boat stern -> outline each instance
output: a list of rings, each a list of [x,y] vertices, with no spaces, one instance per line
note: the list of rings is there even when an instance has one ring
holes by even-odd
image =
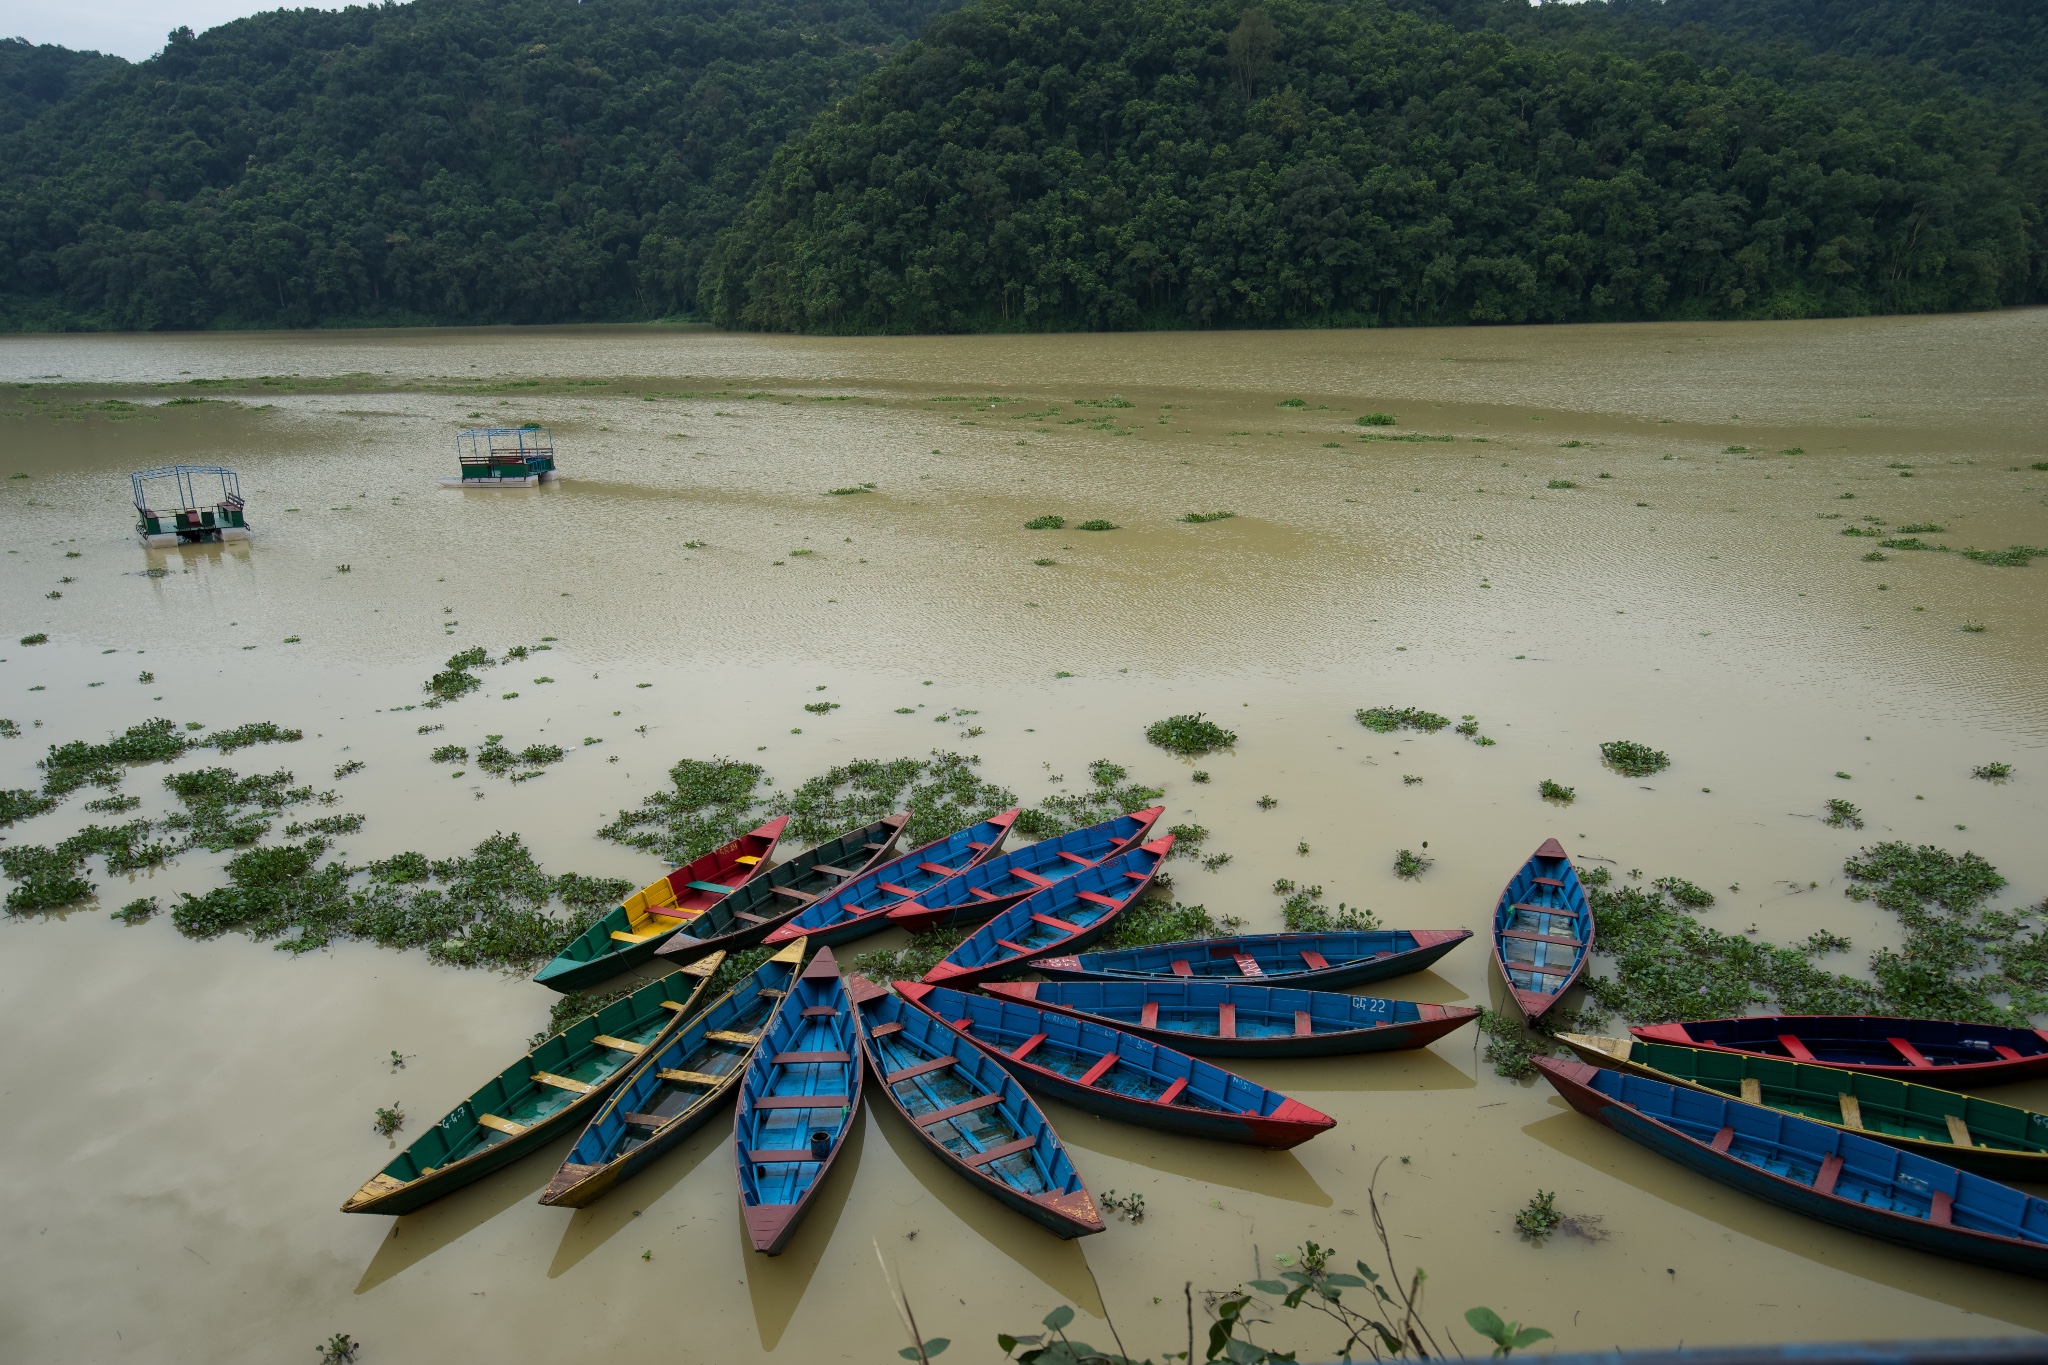
[[[1336,1126],[1336,1119],[1288,1096],[1271,1115],[1247,1119],[1248,1126],[1261,1145],[1277,1149],[1292,1148]]]
[[[375,1206],[389,1200],[392,1195],[407,1188],[407,1184],[379,1171],[341,1205],[341,1211],[347,1213],[371,1213],[383,1211]]]
[[[555,1174],[537,1202],[548,1206],[582,1208],[610,1190],[616,1182],[615,1174],[610,1167],[565,1163]]]
[[[1035,1004],[1037,982],[993,982],[985,984],[982,988],[985,992],[1029,1004]]]
[[[1613,1103],[1591,1084],[1599,1072],[1596,1068],[1583,1062],[1544,1057],[1531,1058],[1538,1070],[1573,1108],[1606,1125],[1605,1110]]]
[[[1106,1225],[1092,1196],[1085,1188],[1071,1193],[1049,1193],[1035,1196],[1034,1200],[1048,1215],[1045,1224],[1059,1236],[1070,1239],[1103,1231]]]

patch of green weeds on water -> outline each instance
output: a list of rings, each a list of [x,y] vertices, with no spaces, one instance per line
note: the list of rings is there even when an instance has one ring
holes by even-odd
[[[139,925],[147,922],[160,912],[161,906],[154,896],[139,898],[132,901],[113,914],[113,918],[127,925]]]
[[[1496,1074],[1509,1079],[1522,1079],[1536,1074],[1531,1060],[1532,1048],[1527,1031],[1519,1015],[1491,1009],[1481,1009],[1478,1021],[1479,1032],[1486,1040],[1484,1060],[1492,1065]]]
[[[57,799],[31,789],[0,789],[0,824],[6,824],[40,815],[54,808],[58,803]]]
[[[118,739],[96,744],[81,740],[53,746],[38,766],[45,772],[44,789],[47,795],[61,796],[88,784],[110,787],[119,784],[124,766],[171,761],[183,755],[190,742],[169,719],[154,718],[128,728]]]
[[[1826,814],[1824,823],[1831,827],[1861,829],[1865,826],[1859,807],[1848,801],[1837,798],[1826,801]]]
[[[184,832],[188,844],[217,852],[253,843],[268,831],[270,822],[288,806],[315,799],[312,787],[293,787],[294,775],[285,770],[242,777],[223,766],[167,775],[164,782],[186,809],[165,819],[163,827]]]
[[[1913,523],[1895,528],[1895,533],[1901,535],[1908,535],[1942,533],[1947,529],[1940,525],[1932,523]]]
[[[1065,528],[1066,522],[1064,517],[1053,514],[1047,514],[1032,519],[1023,524],[1025,529],[1038,530],[1057,530]]]
[[[1881,548],[1908,551],[1944,551],[1945,547],[1930,545],[1915,536],[1885,538],[1879,542]]]
[[[1355,717],[1360,724],[1377,733],[1392,733],[1404,728],[1433,734],[1452,724],[1448,718],[1429,711],[1411,707],[1377,707],[1357,710]]]
[[[1396,424],[1395,416],[1381,412],[1373,412],[1362,415],[1356,419],[1356,424],[1363,427],[1374,427],[1391,426]]]
[[[59,909],[82,900],[92,894],[93,886],[81,877],[82,859],[58,848],[34,845],[19,845],[0,850],[0,870],[17,883],[7,896],[6,909],[16,914]]]
[[[1554,1193],[1539,1190],[1523,1209],[1515,1215],[1514,1224],[1518,1231],[1527,1237],[1539,1240],[1553,1233],[1564,1220],[1564,1216],[1554,1209]]]
[[[1992,762],[1972,768],[1972,777],[1994,783],[2002,783],[2010,779],[2014,771],[2012,765],[2002,762]]]
[[[1173,835],[1176,841],[1168,857],[1196,857],[1204,841],[1209,837],[1210,831],[1200,824],[1185,823],[1169,826],[1167,832]]]
[[[284,727],[266,721],[249,723],[229,729],[214,731],[207,744],[225,754],[258,744],[299,742],[303,739],[303,731]]]
[[[443,671],[436,673],[422,687],[431,697],[430,705],[452,702],[481,687],[481,679],[469,670],[492,666],[494,662],[487,651],[480,647],[473,647],[450,657]]]
[[[1303,933],[1367,932],[1380,928],[1378,918],[1368,909],[1350,906],[1340,901],[1334,911],[1322,903],[1323,887],[1316,885],[1296,889],[1291,882],[1285,882],[1290,891],[1282,905],[1282,920],[1288,932]],[[1276,892],[1282,883],[1276,882]]]
[[[2025,546],[2014,546],[2002,551],[1982,551],[1974,549],[1966,549],[1961,552],[1964,557],[1983,564],[2001,567],[2027,567],[2034,557],[2048,557],[2048,549]]]
[[[1011,790],[986,780],[977,771],[978,757],[934,749],[927,759],[857,760],[808,779],[792,792],[784,806],[792,816],[789,835],[812,842],[907,808],[912,817],[901,837],[900,847],[908,849],[987,819],[1017,802]]]
[[[913,936],[905,946],[895,949],[876,949],[857,954],[850,965],[850,970],[876,981],[909,980],[920,978],[946,957],[965,940],[968,931],[956,929],[933,929]]]
[[[1116,524],[1103,519],[1094,519],[1078,523],[1075,529],[1094,532],[1113,531],[1121,528]]]
[[[121,813],[140,807],[141,798],[126,794],[114,794],[84,803],[84,809],[98,813],[113,814]]]
[[[1237,741],[1237,734],[1206,719],[1203,712],[1172,716],[1149,725],[1145,732],[1146,739],[1156,746],[1184,756],[1197,756],[1233,746]]]
[[[1397,851],[1393,866],[1396,875],[1404,879],[1417,879],[1433,865],[1434,859],[1411,850],[1404,848]]]
[[[765,801],[765,774],[760,765],[719,758],[704,760],[685,758],[669,769],[671,789],[646,796],[637,811],[621,811],[616,819],[599,829],[600,836],[656,855],[676,864],[685,863],[736,837],[757,822],[755,815]]]
[[[1671,761],[1664,752],[1636,742],[1624,740],[1605,742],[1599,746],[1603,761],[1620,774],[1633,777],[1649,776],[1668,767]]]
[[[1192,524],[1204,524],[1234,518],[1236,514],[1228,510],[1205,513],[1188,513],[1177,519],[1182,522]]]
[[[1546,487],[1552,490],[1564,490],[1575,489],[1579,487],[1575,481],[1560,479],[1552,479],[1547,482]]]
[[[1542,799],[1561,805],[1570,805],[1575,798],[1575,788],[1564,786],[1550,779],[1544,779],[1539,782],[1539,794]]]
[[[1015,825],[1016,832],[1035,839],[1048,838],[1146,808],[1163,796],[1163,791],[1129,780],[1129,770],[1106,759],[1097,759],[1089,765],[1090,787],[1083,791],[1055,795],[1020,813]]]
[[[1103,950],[1125,949],[1198,939],[1227,936],[1238,931],[1244,922],[1232,916],[1214,917],[1201,905],[1188,905],[1163,897],[1149,897],[1119,915],[1101,945]]]
[[[1845,893],[1853,900],[1874,902],[1898,916],[1907,934],[1899,949],[1881,948],[1869,961],[1884,1014],[2024,1025],[2030,1016],[2048,1012],[2048,929],[2028,923],[2020,913],[1987,909],[1987,901],[2008,884],[1996,868],[1974,853],[1953,854],[1933,846],[1886,842],[1861,850],[1843,866],[1853,883]],[[2032,913],[2048,912],[2048,902]]]

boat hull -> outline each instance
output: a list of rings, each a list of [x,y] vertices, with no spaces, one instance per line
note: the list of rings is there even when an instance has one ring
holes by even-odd
[[[1331,991],[1423,971],[1473,935],[1469,930],[1417,930],[1407,931],[1416,946],[1381,957],[1358,959],[1321,968],[1282,972],[1266,971],[1255,980],[1262,985]],[[1130,971],[1094,968],[1078,955],[1040,958],[1030,964],[1033,970],[1050,977],[1066,979],[1133,980],[1175,980],[1169,971]],[[1225,943],[1230,940],[1197,940],[1177,947]]]
[[[2048,1078],[2048,1031],[1937,1020],[1852,1016],[1760,1016],[1736,1019],[1673,1023],[1630,1028],[1631,1035],[1645,1041],[1812,1062],[1845,1070],[1949,1088],[2008,1083]],[[1900,1039],[1918,1052],[1929,1065],[1915,1064],[1892,1040]],[[1795,1037],[1810,1055],[1796,1056],[1783,1040]]]
[[[1196,1056],[1250,1059],[1320,1057],[1365,1054],[1421,1048],[1477,1018],[1478,1009],[1421,1004],[1411,1006],[1417,1018],[1321,1032],[1232,1036],[1165,1027],[1149,1027],[1123,1013],[1099,1012],[1076,988],[1130,987],[1164,1010],[1184,1011],[1230,1004],[1239,1022],[1268,995],[1331,997],[1333,993],[1220,983],[1054,981],[985,983],[981,989],[1040,1008],[1105,1025]],[[1333,995],[1349,1012],[1360,997]],[[1372,1007],[1395,1007],[1405,1002],[1368,1001]],[[1389,1008],[1385,1014],[1406,1013]]]
[[[1978,1232],[1846,1199],[1736,1159],[1627,1104],[1621,1103],[1586,1082],[1596,1070],[1584,1064],[1541,1058],[1535,1064],[1572,1107],[1635,1142],[1706,1178],[1824,1223],[1909,1248],[1983,1266],[2048,1279],[2048,1244]],[[1790,1124],[1805,1121],[1773,1115]],[[1860,1140],[1839,1134],[1846,1143]],[[1967,1181],[1977,1178],[1952,1172]]]
[[[1532,1022],[1543,1018],[1577,982],[1593,954],[1594,920],[1588,899],[1564,848],[1555,838],[1547,840],[1512,876],[1500,896],[1493,919],[1494,963],[1519,1010]],[[1561,949],[1568,960],[1560,963],[1552,959]],[[1569,932],[1559,935],[1554,929],[1570,925]]]
[[[892,927],[887,912],[913,898],[920,892],[998,856],[1020,811],[1013,807],[988,820],[923,845],[848,882],[831,896],[825,897],[767,935],[765,942],[772,945],[804,936],[813,947],[834,946],[866,937]],[[932,862],[932,857],[951,857],[955,862],[942,864]],[[907,872],[900,880],[891,880],[899,868]],[[985,835],[979,842],[969,838],[979,830]],[[902,895],[887,889],[891,886],[901,887]]]
[[[928,905],[923,897],[887,911],[891,923],[914,934],[940,929],[977,927],[1050,885],[1129,851],[1145,841],[1165,808],[1153,807],[1048,839],[988,861],[926,894],[939,894],[948,904]],[[959,888],[965,883],[996,887],[1022,880],[1010,868],[1022,868],[1038,882],[993,894],[982,888],[981,897]]]
[[[764,884],[783,884],[786,870],[798,862],[814,864],[825,857],[844,856],[831,850],[847,847],[857,840],[863,845],[878,841],[879,849],[869,849],[853,876],[863,876],[888,860],[895,843],[910,816],[905,811],[849,833],[794,858],[739,888],[727,902],[742,902],[758,913],[776,900],[773,890],[762,890]],[[762,915],[760,924],[744,924],[707,938],[686,931],[699,925],[695,921],[678,929],[655,949],[655,956],[686,962],[714,951],[734,952],[759,945],[808,907],[798,902],[779,912]],[[724,902],[705,913],[723,915],[734,906]]]

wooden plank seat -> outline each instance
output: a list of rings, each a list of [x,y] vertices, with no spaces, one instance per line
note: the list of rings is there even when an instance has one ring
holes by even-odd
[[[746,855],[736,855],[735,861],[742,864],[750,865],[758,865],[761,860],[759,856],[755,855]]]
[[[776,1065],[843,1064],[851,1061],[850,1053],[843,1051],[798,1051],[775,1054],[771,1061]]]
[[[1232,1004],[1226,1003],[1219,1006],[1218,1023],[1218,1037],[1227,1039],[1236,1037],[1236,1007]]]
[[[1012,1059],[1020,1061],[1025,1060],[1041,1044],[1046,1041],[1047,1035],[1041,1032],[1033,1035],[1008,1054]]]
[[[1813,1054],[1797,1036],[1789,1033],[1779,1035],[1778,1040],[1790,1056],[1800,1061],[1811,1062],[1816,1060]]]
[[[747,1157],[748,1162],[754,1165],[811,1163],[820,1161],[809,1149],[753,1149],[748,1152]]]
[[[887,1074],[884,1079],[887,1084],[894,1085],[903,1081],[957,1065],[958,1058],[950,1055],[945,1055],[912,1065]]]
[[[750,1046],[759,1041],[761,1036],[759,1032],[745,1032],[726,1030],[710,1030],[705,1035],[707,1040],[745,1046]]]
[[[921,861],[916,865],[918,869],[939,877],[948,878],[954,874],[954,869],[928,861]]]
[[[828,1018],[835,1017],[839,1011],[834,1007],[827,1005],[804,1007],[800,1014],[802,1018]]]
[[[1151,874],[1130,870],[1124,870],[1123,876],[1134,881],[1143,882],[1149,880]]]
[[[813,870],[819,871],[843,878],[852,877],[859,874],[853,870],[823,863],[812,864]]]
[[[752,925],[760,925],[772,923],[772,918],[742,911],[735,911],[734,917]]]
[[[1294,1035],[1298,1037],[1312,1036],[1314,1032],[1311,1013],[1305,1011],[1294,1011]]]
[[[1829,1154],[1824,1159],[1813,1184],[1815,1191],[1821,1194],[1832,1194],[1844,1164],[1843,1160],[1839,1155]]]
[[[2022,1059],[2022,1055],[2018,1050],[2004,1044],[1995,1044],[1994,1049],[2002,1059],[2010,1061],[2017,1061]]]
[[[1009,940],[999,938],[997,941],[999,945],[1010,950],[1014,953],[1021,954],[1028,953],[1034,951],[1026,945]]]
[[[1000,1145],[974,1155],[962,1158],[963,1163],[971,1168],[979,1168],[1016,1153],[1028,1150],[1036,1146],[1036,1138],[1024,1137]]]
[[[713,894],[723,897],[736,888],[725,884],[703,881],[692,881],[686,884],[689,889]]]
[[[1935,1191],[1931,1193],[1928,1221],[1939,1226],[1951,1226],[1953,1217],[1953,1198],[1945,1192]]]
[[[1033,914],[1030,918],[1034,922],[1051,928],[1057,932],[1068,934],[1080,932],[1082,927],[1060,919],[1042,914]]]
[[[1020,868],[1012,868],[1010,875],[1035,887],[1041,889],[1054,885],[1054,881]]]
[[[756,1099],[753,1103],[754,1109],[769,1109],[784,1110],[840,1108],[849,1104],[849,1095],[829,1095],[787,1096],[780,1095],[766,1096]]]
[[[716,1086],[724,1083],[729,1077],[687,1070],[667,1068],[657,1070],[658,1077],[663,1080],[679,1084],[710,1086]]]
[[[1156,1102],[1164,1105],[1171,1105],[1176,1101],[1187,1085],[1186,1077],[1176,1078],[1162,1094]]]
[[[1952,1145],[1968,1148],[1975,1145],[1966,1123],[1959,1115],[1949,1114],[1944,1116]]]
[[[881,882],[877,884],[879,888],[890,893],[907,899],[914,898],[920,893],[896,883],[886,882]]]
[[[1094,904],[1102,906],[1113,911],[1121,908],[1124,902],[1089,891],[1080,891],[1076,893],[1076,898]]]
[[[1141,1011],[1141,1027],[1148,1029],[1156,1029],[1158,1025],[1159,1005],[1158,1001],[1148,1001],[1143,1004]]]
[[[1110,1053],[1101,1057],[1084,1072],[1078,1083],[1083,1086],[1092,1086],[1111,1070],[1119,1060],[1118,1054]]]
[[[531,1075],[534,1082],[582,1094],[590,1093],[595,1087],[585,1082],[543,1071],[536,1071]]]
[[[1330,965],[1327,959],[1321,953],[1311,950],[1301,950],[1298,954],[1309,969],[1319,971],[1328,969]]]
[[[1070,851],[1061,850],[1058,856],[1062,858],[1073,862],[1084,868],[1096,866],[1096,862]]]
[[[1185,978],[1192,977],[1193,973],[1189,962],[1184,959],[1178,959],[1171,963],[1171,971],[1175,976]]]
[[[927,1127],[962,1116],[968,1113],[1000,1105],[1002,1097],[997,1094],[987,1094],[980,1097],[914,1117],[913,1122],[921,1127]]]
[[[1726,1153],[1730,1148],[1735,1135],[1734,1129],[1730,1126],[1723,1126],[1716,1134],[1710,1144],[1711,1149],[1718,1153]]]
[[[780,886],[772,886],[769,891],[773,894],[798,901],[807,906],[820,898],[818,895],[797,890],[792,888]]]
[[[1507,929],[1501,931],[1501,937],[1576,948],[1585,946],[1583,941],[1572,937],[1539,933],[1531,931]]]
[[[635,944],[646,943],[662,937],[672,931],[668,929],[662,929],[651,933],[637,934],[620,931],[611,931],[610,938],[614,941]]]
[[[480,1126],[503,1133],[509,1136],[518,1136],[528,1131],[528,1126],[491,1114],[477,1114],[477,1122]]]
[[[601,1046],[635,1055],[642,1053],[647,1049],[645,1044],[604,1034],[598,1034],[593,1037],[592,1041]]]
[[[1234,959],[1240,973],[1246,977],[1262,977],[1264,973],[1262,968],[1255,958],[1247,954],[1234,954]]]
[[[650,1129],[659,1129],[669,1121],[657,1115],[635,1112],[622,1112],[619,1117],[628,1125]]]
[[[1531,879],[1536,884],[1561,889],[1566,885],[1561,879],[1536,876]]]
[[[1934,1065],[1908,1040],[1898,1037],[1889,1037],[1886,1041],[1914,1068],[1930,1068]]]
[[[669,1000],[663,1000],[659,1002],[660,1007],[677,1013],[685,1012],[689,1008],[688,1003]]]
[[[970,894],[985,903],[1005,899],[1000,896],[975,886],[970,886],[966,888]]]
[[[885,1037],[904,1030],[905,1025],[899,1021],[892,1021],[875,1026],[871,1031],[871,1036],[877,1038]]]

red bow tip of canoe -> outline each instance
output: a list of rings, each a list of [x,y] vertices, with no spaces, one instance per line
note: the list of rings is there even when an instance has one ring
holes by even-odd
[[[1036,1001],[1036,982],[995,982],[983,984],[982,989],[989,993],[1029,1003]]]
[[[1552,837],[1546,840],[1535,852],[1533,856],[1547,858],[1567,858],[1566,850],[1556,838]]]
[[[1467,929],[1448,930],[1434,929],[1416,929],[1409,931],[1419,948],[1429,948],[1449,942],[1458,942],[1472,936],[1472,931]]]
[[[784,1235],[798,1206],[746,1206],[743,1211],[748,1232],[755,1250],[773,1255]]]
[[[1667,1023],[1658,1025],[1630,1028],[1630,1034],[1647,1041],[1660,1042],[1686,1046],[1700,1046],[1690,1037],[1682,1023]]]
[[[933,988],[924,982],[904,980],[893,983],[894,988],[898,995],[913,1003],[920,1003],[930,992]]]
[[[959,976],[968,974],[972,969],[944,961],[940,961],[922,977],[923,982],[935,984]]]
[[[769,820],[750,832],[751,835],[778,841],[792,816],[784,815]]]
[[[840,977],[840,969],[830,948],[826,947],[820,949],[817,955],[801,974],[802,979],[836,979]]]
[[[1318,1132],[1332,1128],[1337,1124],[1335,1119],[1295,1099],[1285,1098],[1273,1114],[1267,1117],[1268,1121],[1308,1127]]]
[[[857,1005],[864,1004],[874,999],[888,994],[888,987],[856,973],[845,976],[845,987],[850,998]]]
[[[1151,853],[1162,859],[1168,855],[1175,841],[1175,836],[1169,833],[1159,838],[1143,844],[1138,847],[1143,851]]]
[[[1090,1233],[1102,1231],[1105,1227],[1096,1204],[1089,1192],[1084,1189],[1069,1193],[1036,1195],[1036,1202],[1072,1224]]]
[[[1556,1004],[1561,996],[1528,991],[1517,988],[1511,992],[1524,1015],[1530,1022],[1538,1019]]]

